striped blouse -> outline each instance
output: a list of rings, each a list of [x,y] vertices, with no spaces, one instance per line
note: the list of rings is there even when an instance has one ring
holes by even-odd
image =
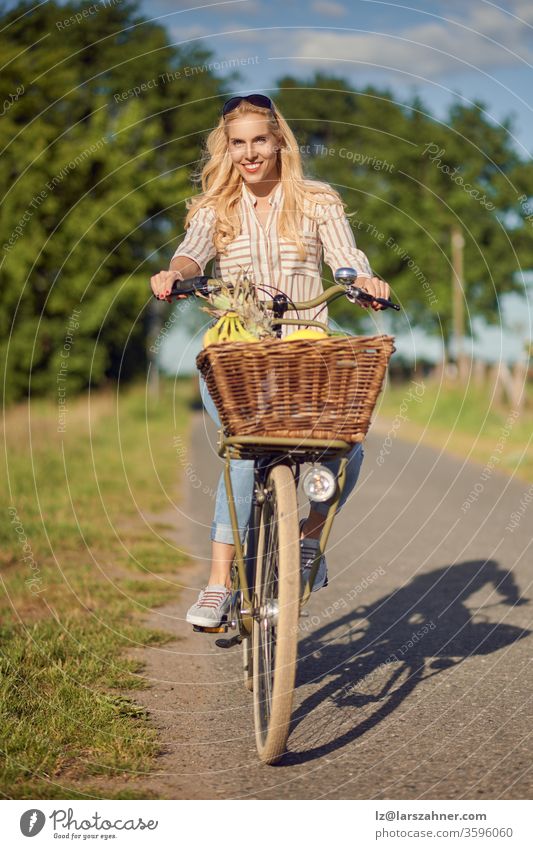
[[[262,225],[254,210],[257,200],[243,181],[240,208],[242,227],[241,234],[228,244],[226,254],[217,254],[213,242],[215,211],[209,207],[201,207],[192,219],[185,235],[172,257],[185,256],[194,260],[204,274],[207,263],[214,258],[212,276],[224,278],[229,273],[237,274],[240,268],[250,273],[262,299],[268,299],[279,290],[295,301],[308,300],[322,293],[322,253],[327,264],[333,272],[341,266],[353,266],[361,276],[372,276],[367,256],[356,247],[354,236],[341,204],[320,203],[320,195],[316,196],[315,214],[321,215],[319,222],[304,214],[302,233],[306,254],[305,259],[299,260],[295,243],[277,235],[279,213],[283,200],[283,187],[281,181],[269,198],[271,209],[266,226]],[[287,313],[287,317],[315,318],[327,323],[327,305],[322,305],[309,310]],[[294,326],[283,326],[283,336],[299,327]],[[323,182],[325,192],[330,187]]]

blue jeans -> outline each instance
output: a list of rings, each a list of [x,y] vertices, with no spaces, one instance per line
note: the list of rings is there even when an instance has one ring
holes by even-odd
[[[230,463],[230,474],[240,535],[243,542],[250,517],[254,484],[254,461],[233,459]],[[211,528],[211,540],[230,544],[234,543],[223,471],[218,482],[214,517]],[[356,443],[348,454],[345,483],[338,507],[337,512],[341,509],[357,482],[364,455],[362,443]],[[200,375],[200,392],[205,409],[219,429],[221,424],[216,407],[203,379]],[[309,502],[312,509],[326,516],[332,500],[322,502]],[[336,475],[340,464],[340,458],[322,463]]]

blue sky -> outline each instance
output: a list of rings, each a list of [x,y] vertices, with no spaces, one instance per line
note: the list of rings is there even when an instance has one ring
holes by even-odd
[[[317,69],[344,76],[356,90],[370,83],[390,88],[400,102],[417,92],[433,113],[440,117],[456,95],[468,100],[481,99],[486,103],[488,116],[498,122],[511,114],[515,120],[515,143],[524,155],[529,155],[533,147],[533,109],[531,96],[533,55],[533,0],[508,0],[498,3],[481,0],[412,1],[404,3],[388,0],[227,0],[223,2],[206,2],[202,0],[146,0],[141,7],[145,15],[166,25],[174,43],[185,44],[194,41],[213,51],[215,60],[222,62],[237,58],[250,62],[242,67],[243,83],[236,86],[235,91],[259,90],[266,93],[285,72],[310,77]]]

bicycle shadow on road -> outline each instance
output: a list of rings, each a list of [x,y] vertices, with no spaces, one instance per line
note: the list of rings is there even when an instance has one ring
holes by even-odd
[[[300,639],[296,688],[319,686],[294,710],[291,736],[302,722],[306,729],[297,745],[305,750],[288,752],[279,765],[291,765],[308,761],[338,750],[365,734],[393,713],[421,682],[477,655],[488,655],[530,635],[530,630],[498,622],[508,614],[505,608],[529,603],[528,599],[522,598],[513,576],[492,560],[474,560],[440,568],[413,578],[410,582],[367,606],[361,606],[334,621],[330,618],[327,623]],[[466,601],[480,590],[484,590],[489,600],[479,608],[468,608]],[[492,622],[485,613],[489,608],[497,611]],[[307,627],[303,618],[300,628]]]

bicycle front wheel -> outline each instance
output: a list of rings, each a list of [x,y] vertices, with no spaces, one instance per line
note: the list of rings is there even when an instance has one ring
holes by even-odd
[[[262,506],[257,553],[257,565],[254,602],[255,609],[252,629],[254,714],[257,750],[262,761],[269,764],[277,762],[285,752],[291,717],[296,668],[300,589],[300,553],[296,487],[292,469],[285,464],[272,467],[266,482],[266,498]]]

